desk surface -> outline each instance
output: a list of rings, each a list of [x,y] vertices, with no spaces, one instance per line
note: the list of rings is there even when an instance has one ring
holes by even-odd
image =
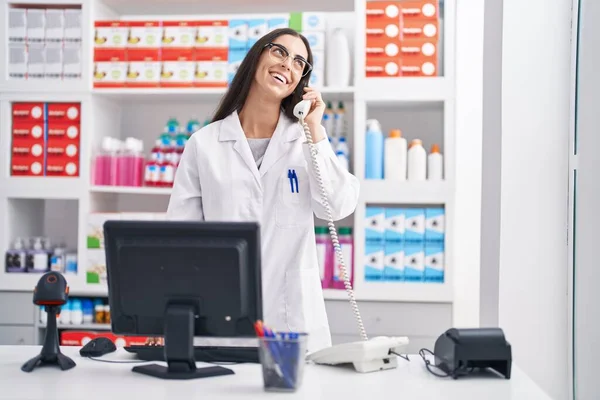
[[[550,399],[517,366],[513,365],[511,380],[507,380],[492,374],[481,376],[466,377],[455,380],[435,377],[428,373],[421,358],[415,355],[410,356],[410,362],[399,359],[399,365],[396,369],[366,374],[359,374],[348,368],[306,364],[302,387],[296,393],[264,393],[262,385],[262,371],[258,364],[246,364],[226,366],[235,371],[235,375],[184,381],[166,381],[131,372],[131,367],[140,364],[126,363],[116,364],[85,359],[79,356],[79,348],[62,347],[62,352],[72,358],[78,366],[64,373],[54,366],[39,367],[31,373],[22,372],[20,368],[23,363],[40,352],[40,346],[0,346],[0,399],[110,400],[119,397],[141,400],[160,399],[209,399],[213,400],[254,399],[262,395],[270,399],[344,399],[406,399],[417,400],[446,399],[525,400]],[[104,356],[105,360],[132,360],[132,356],[120,348],[117,352]],[[198,362],[198,366],[208,366]]]

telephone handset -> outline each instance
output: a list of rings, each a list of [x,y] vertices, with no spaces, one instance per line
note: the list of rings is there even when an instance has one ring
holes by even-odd
[[[294,107],[293,111],[304,131],[309,147],[314,171],[319,185],[321,196],[321,202],[326,211],[328,227],[333,245],[340,267],[345,287],[359,330],[362,341],[337,345],[309,354],[308,359],[319,364],[327,364],[331,365],[353,363],[355,368],[359,372],[369,372],[393,368],[397,367],[397,358],[394,354],[398,355],[403,352],[408,342],[407,337],[377,337],[369,340],[361,316],[350,281],[328,199],[316,156],[316,150],[308,124],[304,123],[304,118],[309,112],[312,104],[310,100],[302,100]]]

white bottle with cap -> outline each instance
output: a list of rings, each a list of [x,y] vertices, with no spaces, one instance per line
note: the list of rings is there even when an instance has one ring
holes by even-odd
[[[350,79],[351,75],[350,70],[352,61],[350,56],[349,43],[344,31],[340,28],[335,28],[328,42],[327,49],[326,82],[328,86],[337,87],[348,87],[350,84]]]
[[[428,180],[433,181],[441,181],[443,178],[443,156],[440,152],[439,145],[433,144],[431,148],[431,152],[428,156],[427,171]]]
[[[408,151],[408,181],[422,181],[426,180],[427,157],[425,149],[423,147],[421,139],[415,139],[411,141]]]
[[[407,165],[407,143],[406,139],[402,137],[401,131],[398,128],[390,131],[389,136],[385,139],[384,170],[384,175],[385,179],[405,181],[407,177],[406,175]]]

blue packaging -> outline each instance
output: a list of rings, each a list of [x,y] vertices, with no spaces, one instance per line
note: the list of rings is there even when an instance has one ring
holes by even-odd
[[[365,248],[364,268],[365,270],[365,281],[380,281],[383,279],[384,263],[384,248],[380,243],[379,245],[367,244]]]
[[[247,48],[248,36],[248,20],[233,19],[229,21],[229,38],[229,50],[244,50]]]
[[[407,245],[410,243],[416,244],[420,244],[424,241],[425,235],[425,210],[421,208],[406,208],[405,211],[405,231],[404,240]]]
[[[437,244],[439,245],[444,243],[445,233],[445,212],[443,208],[426,208],[425,211],[425,242],[432,244]]]
[[[385,246],[384,269],[384,281],[404,281],[404,249],[402,244],[398,243],[386,242]]]
[[[365,152],[365,179],[383,179],[384,171],[384,161],[383,157],[384,151],[384,138],[379,121],[371,119],[367,121],[366,141]]]
[[[271,31],[278,29],[284,28],[288,28],[289,26],[289,18],[281,17],[274,17],[267,20],[268,28],[268,30]]]
[[[228,83],[230,84],[246,54],[246,50],[236,50],[230,48],[228,55]]]
[[[384,209],[380,207],[376,207],[366,206],[365,231],[365,238],[366,244],[383,245],[384,239],[385,217]]]
[[[424,277],[425,281],[430,282],[444,283],[444,249],[442,245],[436,244],[425,244],[425,262]]]
[[[83,322],[86,323],[93,323],[94,319],[94,305],[91,299],[83,299],[82,302]]]
[[[424,276],[425,262],[424,247],[421,245],[405,244],[404,251],[404,275],[405,281],[418,282],[424,280]]]
[[[249,49],[263,36],[268,32],[268,24],[266,19],[249,19],[248,22],[248,40],[246,44],[246,48]]]
[[[404,243],[405,227],[405,210],[401,208],[385,208],[385,235],[384,239],[386,243]]]

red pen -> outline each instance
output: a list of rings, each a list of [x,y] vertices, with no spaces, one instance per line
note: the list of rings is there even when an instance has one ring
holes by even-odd
[[[256,322],[254,326],[255,328],[256,333],[258,337],[264,337],[264,331],[262,321],[261,322],[260,320]]]

